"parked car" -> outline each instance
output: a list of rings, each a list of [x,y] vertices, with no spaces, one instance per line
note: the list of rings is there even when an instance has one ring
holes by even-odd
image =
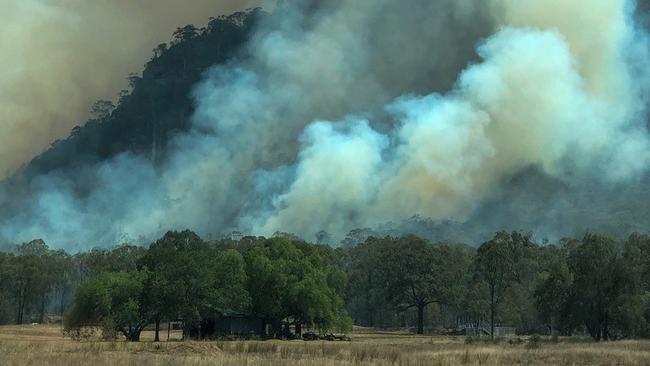
[[[351,337],[348,336],[344,334],[337,334],[329,333],[325,335],[322,338],[329,341],[351,341]]]
[[[306,341],[324,340],[331,341],[351,341],[351,337],[347,335],[343,334],[339,334],[329,333],[322,335],[320,335],[312,331],[309,331],[302,334],[302,339]]]
[[[312,341],[319,340],[320,338],[320,337],[317,333],[310,331],[309,331],[302,334],[302,339],[306,341]]]

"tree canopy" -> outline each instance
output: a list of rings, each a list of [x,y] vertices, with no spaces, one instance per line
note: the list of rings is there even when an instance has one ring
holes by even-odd
[[[158,331],[161,322],[181,321],[186,336],[207,320],[230,316],[246,316],[262,319],[274,337],[287,337],[292,326],[299,335],[305,325],[323,331],[350,329],[352,324],[379,327],[411,327],[418,333],[465,328],[486,329],[491,333],[500,325],[512,326],[521,334],[554,334],[569,335],[585,331],[597,341],[650,336],[650,238],[634,233],[626,240],[615,240],[604,235],[587,234],[580,239],[566,239],[556,243],[536,243],[531,235],[518,232],[500,232],[477,248],[444,242],[433,243],[412,235],[380,238],[370,236],[361,242],[336,248],[325,245],[307,243],[289,235],[277,235],[271,238],[244,236],[207,241],[188,230],[169,232],[148,246],[126,245],[71,254],[50,249],[41,239],[17,245],[14,251],[0,254],[0,324],[63,320],[70,335],[78,335],[88,328],[101,328],[105,337],[121,336],[128,340],[137,340],[144,326],[153,323]]]

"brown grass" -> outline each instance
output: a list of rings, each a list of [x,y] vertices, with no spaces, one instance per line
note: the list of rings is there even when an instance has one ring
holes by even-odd
[[[292,366],[313,365],[333,366],[362,365],[382,366],[395,365],[411,366],[428,365],[630,365],[650,365],[650,341],[628,341],[601,343],[577,343],[562,339],[558,344],[544,342],[540,348],[530,349],[525,341],[520,344],[501,343],[496,345],[483,343],[465,344],[464,338],[413,336],[396,332],[384,332],[360,331],[355,333],[353,342],[253,341],[213,342],[181,342],[177,341],[156,343],[151,341],[153,335],[149,332],[143,335],[144,341],[138,343],[94,341],[77,342],[63,337],[58,326],[14,326],[0,327],[0,366],[11,365],[89,365],[93,366],[150,365],[170,365],[193,366],[214,365],[231,366],[248,365]],[[178,333],[174,333],[173,338],[179,337]]]

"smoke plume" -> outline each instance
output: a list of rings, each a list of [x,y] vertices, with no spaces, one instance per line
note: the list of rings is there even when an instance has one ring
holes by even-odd
[[[176,27],[189,23],[205,24],[208,16],[227,13],[261,3],[253,0],[193,0],[184,6],[177,0],[114,1],[106,0],[93,1],[77,0],[0,0],[0,58],[2,62],[0,73],[0,178],[4,178],[21,164],[27,161],[46,148],[54,139],[66,137],[72,128],[87,117],[89,106],[98,99],[114,100],[121,89],[127,88],[126,76],[131,72],[140,72],[142,65],[157,44],[167,41]]]
[[[418,214],[427,217],[489,224],[489,230],[516,227],[524,222],[541,235],[571,235],[553,220],[572,223],[576,230],[599,225],[611,207],[639,201],[650,158],[646,108],[649,82],[647,34],[636,21],[635,3],[623,0],[574,0],[406,1],[379,0],[371,2],[335,1],[313,8],[304,1],[282,6],[262,24],[248,46],[251,57],[245,62],[213,67],[192,93],[197,105],[192,132],[173,139],[171,156],[159,172],[144,158],[125,155],[97,166],[96,189],[87,197],[76,196],[64,177],[52,175],[40,178],[41,189],[30,207],[0,227],[0,236],[12,242],[39,237],[57,245],[89,246],[127,240],[149,240],[171,228],[190,228],[204,235],[237,229],[266,236],[278,231],[293,232],[309,240],[321,229],[338,237],[354,227],[372,227]],[[574,215],[593,201],[586,192],[605,195],[593,207],[593,217]],[[539,196],[524,199],[518,190],[550,192],[550,187],[558,187],[544,203]],[[500,201],[516,202],[516,206],[501,205]],[[486,214],[486,206],[501,210]],[[517,179],[528,182],[517,188]]]

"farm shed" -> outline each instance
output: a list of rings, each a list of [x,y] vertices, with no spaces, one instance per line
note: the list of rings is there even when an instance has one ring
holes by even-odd
[[[197,339],[206,339],[230,336],[234,336],[246,338],[250,337],[254,338],[266,336],[266,325],[262,318],[247,316],[223,316],[225,317],[203,319],[198,328],[193,329],[189,332],[191,337]]]

